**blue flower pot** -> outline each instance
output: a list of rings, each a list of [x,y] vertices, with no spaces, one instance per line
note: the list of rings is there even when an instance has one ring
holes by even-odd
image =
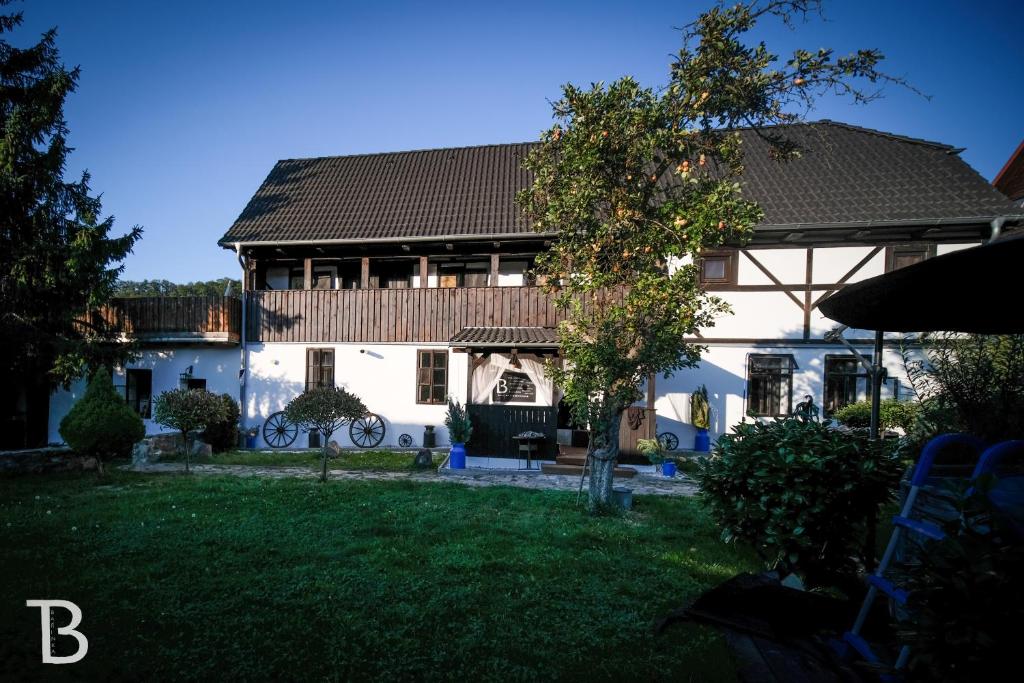
[[[663,476],[668,477],[674,477],[676,474],[677,467],[675,462],[666,461],[662,463],[662,472]]]
[[[710,437],[707,429],[702,428],[698,428],[694,443],[694,450],[698,452],[708,452],[710,449]]]
[[[466,469],[466,451],[464,443],[453,443],[450,450],[449,467],[451,469]]]

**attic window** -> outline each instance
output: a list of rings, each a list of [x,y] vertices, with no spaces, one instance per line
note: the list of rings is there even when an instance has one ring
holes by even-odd
[[[736,251],[723,250],[703,252],[699,260],[699,277],[702,285],[735,285],[737,280]]]
[[[891,246],[886,248],[886,272],[891,272],[923,261],[936,256],[936,246],[933,244],[914,244],[912,245],[905,245]]]

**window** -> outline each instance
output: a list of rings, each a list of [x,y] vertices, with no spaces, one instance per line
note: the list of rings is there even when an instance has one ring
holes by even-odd
[[[736,265],[736,251],[710,251],[702,253],[698,263],[700,271],[700,282],[704,285],[735,284],[737,280]]]
[[[469,287],[484,287],[489,285],[490,269],[489,263],[484,261],[476,261],[474,262],[452,262],[439,264],[438,286],[442,288]]]
[[[418,350],[417,355],[417,403],[436,404],[444,404],[447,399],[447,351]]]
[[[823,409],[826,417],[847,405],[857,402],[859,398],[867,396],[870,392],[870,386],[866,372],[855,356],[849,355],[826,355],[824,369],[824,388]]]
[[[188,378],[186,388],[190,390],[195,389],[201,389],[205,390],[207,385],[207,380],[203,378]]]
[[[126,371],[125,395],[126,401],[142,418],[147,419],[151,418],[152,376],[152,371],[147,369],[130,369]]]
[[[792,355],[771,355],[751,354],[748,358],[748,414],[759,417],[764,416],[773,417],[791,414],[792,409],[792,376],[795,365]]]
[[[394,289],[405,289],[410,287],[413,274],[413,265],[411,261],[376,261],[371,259],[369,281],[369,288]]]
[[[333,388],[335,384],[334,359],[334,349],[310,348],[307,352],[306,379],[305,386],[306,390],[324,386]]]
[[[918,263],[935,256],[936,252],[936,245],[905,245],[886,247],[886,272],[890,272],[911,265]]]

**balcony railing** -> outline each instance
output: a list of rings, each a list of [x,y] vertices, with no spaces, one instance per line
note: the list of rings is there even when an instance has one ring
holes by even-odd
[[[126,335],[147,343],[158,342],[226,343],[237,344],[240,338],[241,322],[241,301],[235,297],[215,296],[200,296],[166,297],[121,298],[113,300],[99,311],[98,315]]]
[[[549,297],[538,286],[506,287],[256,291],[249,293],[247,340],[257,342],[402,342],[406,343],[447,342],[464,327],[497,327],[501,326],[554,327],[562,317]]]

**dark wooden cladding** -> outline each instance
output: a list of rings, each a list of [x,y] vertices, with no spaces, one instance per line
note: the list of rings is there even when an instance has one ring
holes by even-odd
[[[124,334],[142,339],[193,338],[238,342],[241,328],[241,301],[236,297],[212,296],[117,298],[96,312],[99,316]]]
[[[534,431],[543,434],[545,438],[540,444],[536,457],[543,459],[553,459],[557,450],[557,408],[536,406],[490,405],[466,405],[467,413],[473,425],[473,433],[470,442],[466,444],[468,454],[481,456],[519,458],[518,442],[512,437],[525,431]]]
[[[503,326],[554,327],[563,318],[552,301],[538,286],[506,287],[258,291],[250,293],[247,340],[257,342],[369,342],[394,343],[447,342],[464,327],[499,327]]]

